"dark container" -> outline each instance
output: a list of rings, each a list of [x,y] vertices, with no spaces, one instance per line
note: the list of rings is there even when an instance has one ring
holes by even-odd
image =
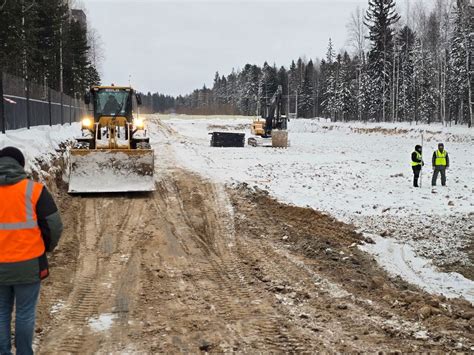
[[[244,147],[245,143],[245,133],[239,133],[219,132],[211,132],[211,141],[210,145],[213,147]]]

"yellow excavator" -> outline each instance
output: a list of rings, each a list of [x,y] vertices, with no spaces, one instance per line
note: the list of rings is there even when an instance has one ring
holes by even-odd
[[[267,105],[265,117],[264,119],[256,118],[251,125],[251,132],[252,136],[248,138],[248,144],[252,146],[264,146],[285,148],[288,147],[288,137],[287,126],[289,121],[287,117],[281,114],[282,108],[282,87],[280,84],[276,91]]]
[[[154,153],[151,147],[144,119],[138,115],[138,107],[141,103],[141,97],[131,87],[113,86],[92,86],[83,99],[88,106],[92,105],[92,115],[85,117],[81,120],[82,130],[82,136],[77,138],[73,147],[70,151],[69,180],[69,193],[94,193],[140,191],[155,191],[154,172]]]

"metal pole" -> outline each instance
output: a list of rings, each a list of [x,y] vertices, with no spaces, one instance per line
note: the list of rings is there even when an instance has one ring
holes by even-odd
[[[28,129],[30,129],[30,118],[31,120],[30,113],[30,87],[29,89],[30,84],[28,80],[26,80],[25,83],[26,109],[27,128]]]
[[[70,103],[69,118],[69,124],[72,125],[72,110],[73,100],[71,96],[70,98]]]
[[[298,118],[298,92],[296,89],[295,94],[296,97],[295,102],[295,115],[296,117],[294,118]]]
[[[4,72],[0,71],[0,123],[2,135],[6,133],[6,124],[4,107],[3,88],[3,73]]]
[[[62,23],[61,21],[60,30],[60,36],[59,41],[60,39],[59,52],[59,58],[60,70],[59,74],[60,78],[60,83],[59,81],[60,89],[59,87],[61,94],[62,94],[64,90],[63,79],[63,37],[62,39],[63,32]]]
[[[77,109],[78,109],[77,107],[78,103],[77,105],[77,100],[74,96],[74,108],[73,113],[74,111],[74,117],[73,122],[77,122]]]
[[[287,94],[288,92],[287,103],[287,117],[289,117],[290,109],[290,81],[288,77]]]
[[[52,124],[52,112],[51,95],[51,90],[48,86],[48,102],[49,118],[49,125],[51,128]]]
[[[60,97],[61,113],[61,125],[63,125],[64,121],[64,114],[63,97],[63,93],[61,90]]]
[[[422,162],[420,173],[420,188],[422,188],[422,174],[423,168],[423,164]],[[424,139],[423,130],[421,134],[421,139],[422,153],[423,155],[423,149]],[[423,163],[423,159],[422,157],[422,161]]]

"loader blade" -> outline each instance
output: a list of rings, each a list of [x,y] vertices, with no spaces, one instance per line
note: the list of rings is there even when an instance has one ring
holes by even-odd
[[[70,162],[69,193],[101,193],[114,192],[155,191],[154,172],[154,152],[150,149],[145,149],[127,150],[129,149],[101,150],[71,149]]]

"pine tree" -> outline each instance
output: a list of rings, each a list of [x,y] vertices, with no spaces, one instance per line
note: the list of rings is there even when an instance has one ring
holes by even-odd
[[[404,26],[398,35],[398,39],[401,48],[400,57],[400,72],[398,110],[399,110],[398,115],[403,120],[411,120],[414,118],[415,96],[415,84],[413,79],[414,71],[414,51],[415,35],[409,26]]]
[[[289,112],[294,113],[296,112],[296,98],[298,87],[298,79],[297,68],[295,63],[293,59],[288,72],[289,94],[290,105],[289,106]]]
[[[88,58],[88,51],[89,47],[87,42],[86,31],[78,21],[72,20],[66,30],[67,40],[64,46],[64,91],[70,95],[85,92],[90,85],[92,84],[90,76],[91,64]]]
[[[467,2],[462,0],[458,0],[456,9],[454,15],[454,26],[451,40],[451,44],[449,64],[449,74],[448,83],[451,99],[450,112],[455,118],[455,122],[466,122],[472,127],[474,116],[473,118],[472,106],[470,103],[470,97],[472,97],[471,70],[472,72],[472,56],[471,51],[473,47],[472,40],[472,33],[474,33],[474,26]]]
[[[260,101],[261,115],[266,117],[266,109],[269,104],[271,98],[276,91],[278,87],[278,82],[277,71],[275,66],[269,66],[267,62],[265,62],[262,69],[262,75],[260,79],[259,90]]]
[[[36,61],[38,47],[34,45],[38,36],[38,30],[36,23],[38,16],[38,5],[35,1],[29,0],[22,0],[20,1],[8,1],[4,3],[1,10],[0,31],[0,63],[2,70],[11,74],[28,79],[35,73],[38,68]]]
[[[430,123],[436,107],[436,94],[435,85],[433,85],[434,79],[434,70],[433,59],[427,49],[422,46],[422,41],[419,37],[415,42],[414,55],[414,74],[416,85],[416,106],[419,113],[415,119],[425,122]]]
[[[354,108],[355,104],[353,100],[354,96],[351,91],[352,84],[351,67],[351,60],[349,55],[346,51],[343,56],[339,58],[339,64],[338,62],[339,71],[338,76],[339,78],[336,89],[336,101],[337,111],[341,114],[342,120],[346,120],[349,115]]]
[[[311,59],[305,67],[305,72],[302,84],[299,93],[298,98],[298,109],[299,117],[303,117],[307,118],[311,117],[313,112],[314,102],[314,90],[313,86],[314,78],[314,65]]]
[[[363,65],[360,70],[359,85],[360,88],[358,93],[357,100],[359,108],[360,116],[365,121],[367,121],[373,94],[374,86],[372,85],[371,78],[368,73],[367,65]]]
[[[332,120],[336,120],[337,106],[337,80],[336,63],[334,63],[335,58],[335,54],[333,48],[332,40],[329,38],[328,49],[326,55],[326,61],[321,62],[321,69],[322,75],[324,82],[322,89],[322,94],[323,98],[322,105],[323,110]]]
[[[61,60],[60,56],[61,46],[66,47],[68,39],[67,34],[69,24],[68,13],[68,6],[61,0],[40,0],[38,3],[38,18],[35,24],[39,30],[36,46],[38,48],[35,60],[38,64],[38,68],[36,71],[36,77],[37,81],[41,82],[45,81],[48,86],[56,90],[60,90],[60,82]]]
[[[393,30],[391,26],[399,20],[400,16],[395,12],[395,0],[369,0],[369,7],[366,14],[365,23],[369,30],[369,38],[371,42],[371,48],[369,54],[369,73],[372,82],[375,86],[374,91],[374,96],[370,105],[369,112],[378,120],[380,115],[385,122],[390,94],[391,84],[390,80],[392,73]]]

